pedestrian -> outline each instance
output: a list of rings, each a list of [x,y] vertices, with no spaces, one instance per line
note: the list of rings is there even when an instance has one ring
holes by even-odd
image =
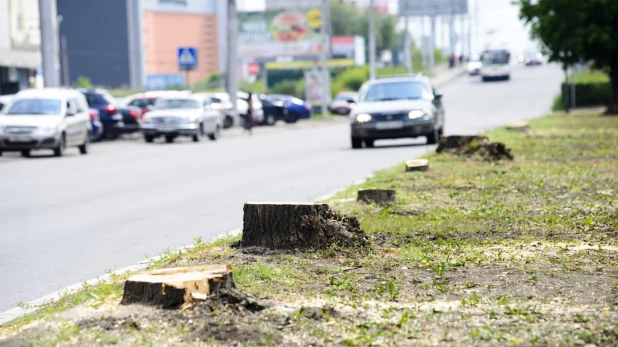
[[[462,65],[464,61],[464,56],[462,53],[459,57],[459,64]]]
[[[244,129],[248,131],[249,135],[252,135],[252,129],[254,124],[253,115],[253,111],[254,111],[252,103],[252,93],[248,93],[248,98],[247,102],[248,106],[246,117],[245,115]]]

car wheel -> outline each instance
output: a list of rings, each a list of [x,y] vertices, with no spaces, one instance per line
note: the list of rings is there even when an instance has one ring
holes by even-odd
[[[4,154],[2,153],[4,152],[0,151],[0,157]]]
[[[442,126],[440,129],[439,127],[438,134],[439,136],[443,136],[444,132],[444,128]]]
[[[234,122],[232,117],[228,115],[226,115],[223,121],[223,128],[225,129],[230,128],[232,127]]]
[[[359,138],[352,137],[351,140],[352,148],[354,149],[358,149],[362,148],[362,146],[363,140]]]
[[[169,135],[165,137],[166,143],[173,143],[175,138],[174,136],[169,136]]]
[[[59,157],[63,156],[65,147],[65,136],[63,133],[60,139],[58,145],[54,150],[54,155],[55,157]]]
[[[193,142],[199,142],[203,133],[203,124],[200,124],[199,128],[196,133],[192,137]]]
[[[84,155],[88,154],[88,149],[89,135],[84,141],[84,143],[78,147],[79,149],[80,154]]]
[[[153,143],[154,141],[154,136],[150,135],[144,135],[145,142],[148,143]]]
[[[272,114],[267,114],[265,118],[265,124],[271,126],[275,125],[276,121],[276,117]]]
[[[433,130],[432,133],[426,135],[427,139],[427,144],[437,144],[439,139],[439,131],[437,128]]]
[[[219,138],[220,134],[220,129],[218,125],[214,133],[208,135],[208,137],[211,139],[209,140],[215,141]]]
[[[29,150],[22,150],[21,153],[22,156],[25,157],[30,157],[31,153],[31,151]]]
[[[296,112],[292,112],[290,113],[289,113],[285,120],[287,124],[295,123],[298,121],[299,117],[297,113]]]
[[[374,146],[374,140],[372,139],[366,139],[365,141],[364,139],[365,146],[368,148],[373,148]]]

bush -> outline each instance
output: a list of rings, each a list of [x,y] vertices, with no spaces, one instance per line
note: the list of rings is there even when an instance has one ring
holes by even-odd
[[[560,100],[568,100],[569,104],[571,104],[571,94],[572,88],[571,81],[574,80],[575,84],[575,106],[578,107],[603,106],[609,105],[611,98],[611,86],[609,77],[604,73],[596,71],[583,71],[574,73],[571,76],[569,84],[562,83],[561,90]],[[557,101],[554,101],[554,106],[557,106]]]
[[[94,87],[93,86],[89,78],[88,77],[80,76],[79,76],[77,80],[74,84],[74,87],[77,88],[82,88],[91,89]]]
[[[269,93],[272,94],[278,94],[291,95],[296,96],[297,92],[297,86],[298,82],[293,80],[284,80],[280,82],[269,88]]]
[[[554,98],[551,110],[554,112],[564,110],[564,105],[561,93]]]
[[[265,84],[263,79],[261,80],[257,80],[256,82],[252,83],[246,80],[242,80],[240,83],[239,88],[241,91],[254,93],[255,94],[263,94],[265,90]]]

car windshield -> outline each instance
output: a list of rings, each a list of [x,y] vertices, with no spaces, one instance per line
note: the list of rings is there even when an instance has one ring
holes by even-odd
[[[429,92],[426,88],[423,83],[414,81],[406,81],[402,82],[389,82],[366,85],[360,90],[360,100],[366,102],[389,101],[400,100],[428,99],[431,97]]]
[[[136,99],[130,102],[128,105],[137,107],[142,108],[146,108],[150,106],[154,106],[157,100],[157,98],[144,98],[142,99]]]
[[[486,65],[499,64],[501,65],[508,64],[510,59],[510,55],[508,52],[504,51],[488,51],[483,54],[483,63]]]
[[[187,99],[166,99],[164,100],[159,100],[155,105],[155,109],[188,109],[201,108],[200,104],[197,100]]]
[[[11,104],[5,112],[8,115],[22,115],[26,114],[31,115],[61,115],[61,100],[55,99],[17,99]]]

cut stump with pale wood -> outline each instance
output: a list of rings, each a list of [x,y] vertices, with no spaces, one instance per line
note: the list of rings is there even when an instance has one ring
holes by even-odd
[[[427,171],[429,168],[429,161],[425,159],[416,159],[412,160],[409,160],[405,162],[406,170],[407,172],[422,171]]]
[[[530,127],[528,123],[526,122],[513,122],[515,123],[510,123],[506,125],[506,129],[512,131],[526,132],[530,131]]]
[[[131,276],[125,282],[123,299],[120,304],[125,305],[139,303],[168,309],[179,308],[185,305],[190,305],[196,302],[207,300],[211,295],[217,295],[222,290],[229,290],[235,287],[232,275],[231,265],[214,265],[198,267],[175,268],[156,270]]]
[[[368,238],[364,231],[360,228],[360,224],[356,218],[338,214],[332,211],[327,204],[301,203],[245,203],[244,208],[243,231],[239,245],[241,249],[261,247],[273,250],[316,249],[323,249],[335,244],[347,247],[368,245]]]
[[[358,191],[357,201],[366,203],[387,204],[391,204],[395,202],[396,191],[392,189],[362,189]]]

